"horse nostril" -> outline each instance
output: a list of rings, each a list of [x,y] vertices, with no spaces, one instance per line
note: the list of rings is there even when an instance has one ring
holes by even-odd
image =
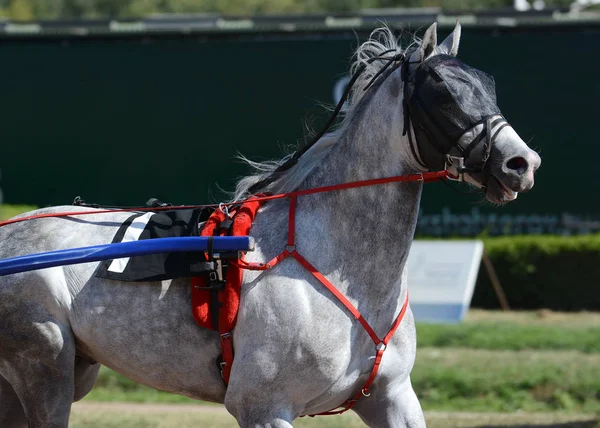
[[[509,159],[506,164],[506,167],[517,172],[518,174],[522,174],[527,171],[529,165],[526,159],[522,157],[516,157]]]

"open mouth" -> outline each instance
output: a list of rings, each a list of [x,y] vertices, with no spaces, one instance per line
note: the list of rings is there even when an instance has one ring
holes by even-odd
[[[517,198],[518,194],[518,192],[513,191],[510,189],[499,180],[495,177],[494,178],[499,184],[499,186],[506,200],[511,201]]]
[[[490,202],[497,203],[503,203],[512,201],[516,199],[518,195],[518,192],[513,191],[507,187],[504,183],[494,176],[492,175],[488,181],[487,190],[487,197]]]

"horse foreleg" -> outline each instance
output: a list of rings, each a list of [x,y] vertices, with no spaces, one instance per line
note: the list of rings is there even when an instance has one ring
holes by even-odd
[[[253,392],[246,395],[239,394],[232,394],[229,389],[225,402],[226,408],[236,419],[241,428],[292,428],[292,421],[294,418],[290,411],[282,410],[287,407],[267,396]]]
[[[278,412],[270,411],[264,411],[254,408],[256,409],[249,409],[238,414],[233,414],[238,423],[241,428],[292,428],[291,419],[286,415],[277,415]]]
[[[424,415],[418,399],[409,380],[400,385],[393,387],[379,388],[375,387],[371,389],[371,395],[358,400],[354,410],[359,416],[369,427],[384,428],[392,427],[397,428],[425,428],[426,426]]]
[[[28,424],[23,408],[19,399],[12,387],[7,380],[0,376],[0,427],[11,428],[27,428]]]

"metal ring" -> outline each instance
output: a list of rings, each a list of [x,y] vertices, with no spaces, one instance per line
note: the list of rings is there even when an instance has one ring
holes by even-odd
[[[223,203],[219,203],[219,210],[223,213],[229,218],[231,217],[230,212],[229,214],[228,206]]]

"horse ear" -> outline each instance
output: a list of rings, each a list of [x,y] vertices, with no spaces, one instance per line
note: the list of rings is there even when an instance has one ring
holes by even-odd
[[[438,49],[440,53],[447,54],[456,57],[457,55],[460,41],[461,31],[461,24],[457,21],[455,28],[449,36],[439,45]]]
[[[437,46],[437,23],[434,22],[426,31],[423,37],[419,51],[421,55],[421,60],[423,61],[429,57],[435,50]]]
[[[420,45],[410,57],[410,62],[422,62],[434,52],[437,46],[437,23],[433,23],[426,31],[423,37]]]

